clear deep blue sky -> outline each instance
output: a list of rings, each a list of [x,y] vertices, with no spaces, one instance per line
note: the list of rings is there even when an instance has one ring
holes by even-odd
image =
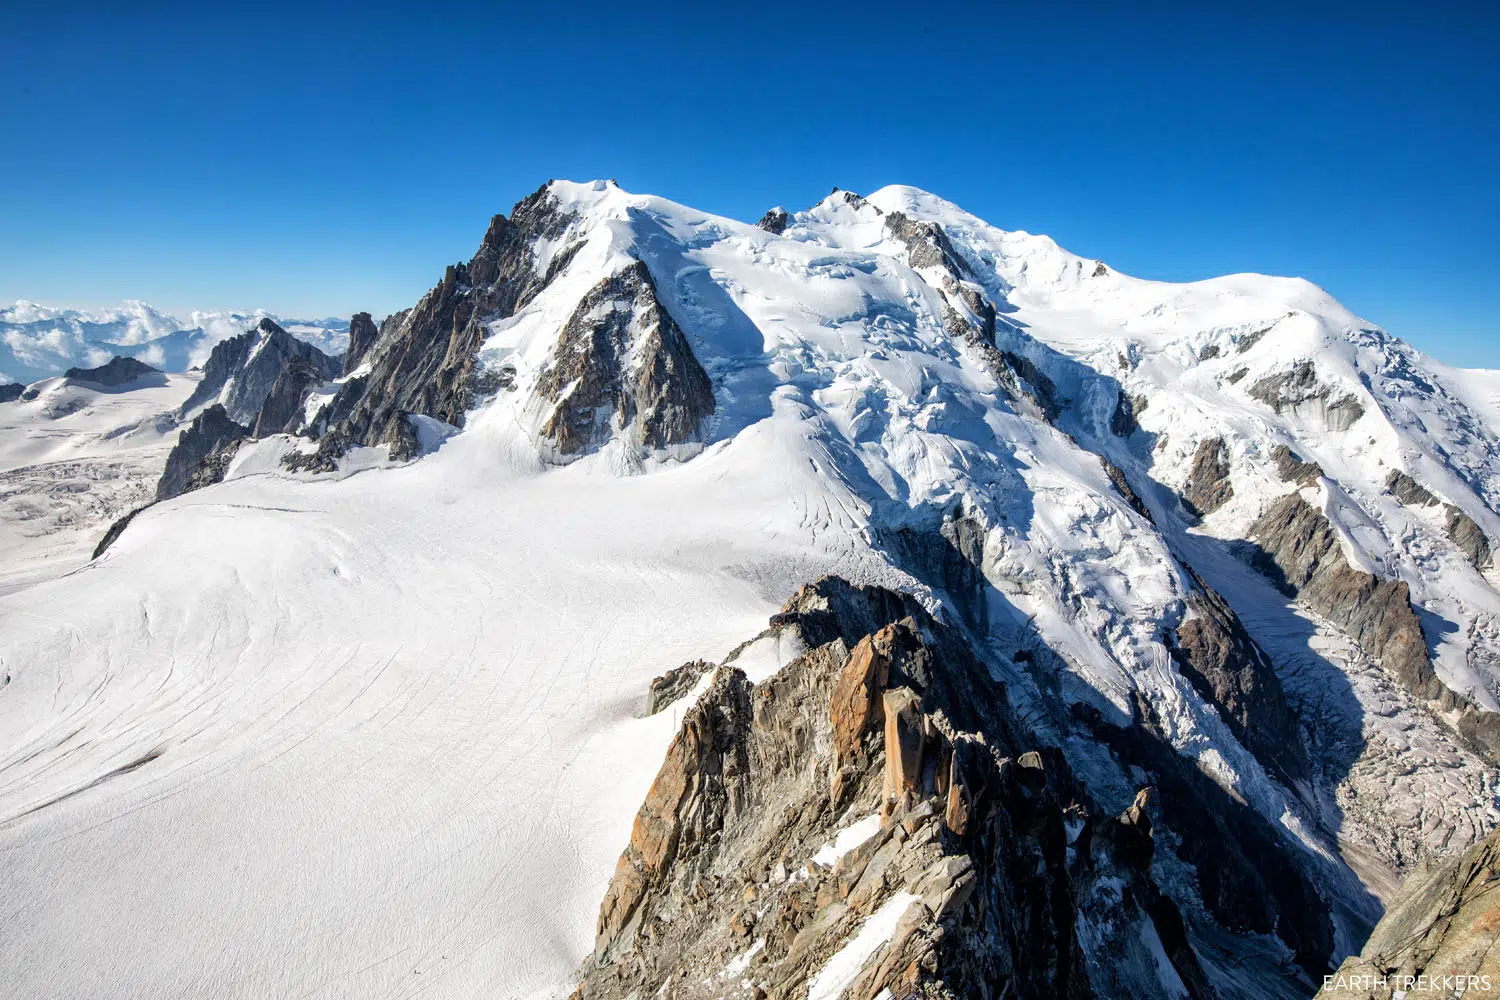
[[[1001,227],[1049,233],[1068,248],[1139,276],[1178,280],[1249,270],[1310,277],[1362,315],[1447,361],[1500,368],[1500,15],[1495,4],[1027,4],[659,4],[632,2],[506,5],[208,5],[0,3],[0,298],[98,304],[139,297],[165,308],[261,306],[287,315],[385,313],[408,305],[476,246],[489,218],[552,177],[615,177],[622,186],[750,221],[774,204],[804,207],[836,186],[861,192],[898,181],[933,190]]]

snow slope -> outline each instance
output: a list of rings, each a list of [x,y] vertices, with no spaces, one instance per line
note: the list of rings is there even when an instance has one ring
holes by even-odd
[[[108,388],[54,378],[35,383],[36,397],[0,404],[0,553],[0,594],[46,578],[81,567],[111,521],[153,498],[157,479],[179,432],[174,412],[197,384],[197,374],[148,376],[137,383]]]
[[[1282,831],[1335,906],[1340,948],[1350,951],[1379,909],[1361,894],[1394,874],[1367,843],[1405,802],[1376,801],[1346,815],[1348,775],[1291,788],[1268,772],[1178,669],[1162,636],[1187,616],[1186,558],[1228,596],[1274,659],[1314,742],[1335,730],[1359,757],[1401,740],[1407,794],[1447,798],[1407,819],[1413,852],[1469,841],[1496,820],[1489,768],[1354,651],[1324,652],[1341,638],[1223,553],[1265,503],[1290,488],[1267,471],[1271,446],[1284,442],[1329,472],[1325,501],[1355,557],[1411,582],[1414,600],[1458,627],[1437,644],[1445,682],[1494,698],[1494,586],[1425,521],[1383,495],[1385,470],[1410,467],[1498,538],[1494,397],[1482,376],[1448,371],[1407,390],[1427,362],[1304,282],[1244,275],[1181,286],[1130,279],[1035,236],[997,230],[930,194],[896,186],[862,199],[837,192],[776,234],[607,184],[554,183],[548,191],[573,222],[535,257],[536,273],[567,263],[519,313],[491,323],[477,363],[512,384],[471,411],[457,434],[424,416],[423,457],[395,467],[375,448],[348,454],[333,477],[284,472],[279,457],[310,446],[275,436],[240,452],[225,483],[150,508],[97,563],[0,599],[0,904],[9,933],[0,945],[0,995],[395,997],[564,996],[592,937],[599,899],[681,710],[641,720],[637,707],[649,678],[692,658],[723,659],[801,584],[829,571],[915,590],[968,622],[1031,726],[1064,740],[1069,706],[1084,704],[1124,726],[1141,700],[1157,708],[1173,749]],[[717,410],[699,442],[645,456],[621,438],[558,467],[537,438],[554,405],[536,391],[562,326],[591,287],[639,258],[713,383]],[[1054,422],[951,332],[950,313],[974,320],[963,281],[999,308],[996,343],[1044,371],[1066,405]],[[1278,414],[1243,391],[1294,357],[1313,357],[1324,380],[1362,401],[1362,417],[1339,428],[1317,406]],[[981,526],[979,609],[910,559],[910,538],[931,538],[958,519]],[[1211,430],[1228,438],[1236,498],[1198,526],[1173,498],[1199,439]],[[950,283],[886,225],[892,212],[940,225],[971,276]],[[1137,787],[1101,747],[1077,750],[1091,793],[1118,813]],[[1151,444],[1108,431],[1119,390],[1150,397],[1139,418]],[[1156,522],[1141,516],[1109,481],[1100,454],[1135,474]],[[1156,862],[1184,899],[1195,892],[1192,868],[1164,849]],[[1280,969],[1286,949],[1266,936],[1255,961]],[[1046,647],[1056,656],[1029,668],[1014,653]]]

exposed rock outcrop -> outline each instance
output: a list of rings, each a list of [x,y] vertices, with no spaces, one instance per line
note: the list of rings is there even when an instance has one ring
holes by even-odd
[[[1127,395],[1122,388],[1118,393],[1116,405],[1112,413],[1110,426],[1111,430],[1116,436],[1128,438],[1139,429],[1138,416],[1148,406],[1149,398],[1143,395],[1132,397]]]
[[[892,212],[884,217],[884,226],[895,239],[907,247],[909,265],[915,269],[934,267],[940,268],[956,278],[970,278],[969,269],[955,249],[941,226],[933,222],[913,220],[901,212]]]
[[[1110,481],[1121,495],[1134,510],[1149,522],[1154,523],[1154,518],[1145,502],[1136,492],[1130,483],[1124,471],[1108,459],[1100,455],[1100,461]]]
[[[380,335],[370,313],[360,311],[352,316],[350,322],[348,346],[343,357],[342,374],[349,375],[358,368]]]
[[[910,524],[878,531],[876,537],[894,563],[928,586],[947,595],[963,621],[983,632],[986,628],[988,617],[987,583],[982,568],[987,529],[982,521],[960,505],[945,510],[938,524]]]
[[[789,222],[789,215],[784,208],[776,207],[766,212],[756,224],[758,228],[776,235],[783,234]]]
[[[1442,506],[1445,514],[1445,529],[1450,539],[1477,569],[1487,568],[1492,562],[1491,546],[1488,538],[1476,522],[1457,506],[1444,502],[1406,473],[1399,470],[1394,470],[1387,476],[1386,487],[1398,501],[1407,506]]]
[[[288,363],[301,363],[317,374],[318,382],[337,378],[341,370],[340,362],[288,333],[267,317],[256,328],[216,344],[205,366],[203,379],[178,412],[184,415],[212,400],[222,404],[230,420],[248,427],[256,427],[262,406]]]
[[[1183,673],[1206,700],[1215,705],[1235,738],[1255,755],[1267,769],[1291,788],[1307,774],[1308,766],[1299,723],[1287,700],[1271,661],[1252,640],[1228,602],[1199,579],[1199,590],[1188,599],[1191,615],[1176,630],[1171,652]]]
[[[1404,505],[1434,506],[1441,502],[1433,494],[1406,473],[1399,470],[1392,470],[1386,481],[1386,487],[1397,500]]]
[[[180,433],[178,442],[169,455],[156,491],[156,498],[159,502],[222,480],[226,467],[241,443],[249,437],[251,429],[232,420],[222,404],[214,404],[203,411]]]
[[[266,395],[252,427],[252,436],[258,438],[282,432],[293,433],[300,428],[303,418],[303,402],[310,389],[328,380],[327,370],[302,357],[289,357],[284,361],[283,366]]]
[[[1449,504],[1445,506],[1445,527],[1450,538],[1476,568],[1481,569],[1487,568],[1492,563],[1492,552],[1490,543],[1488,538],[1476,522],[1456,506]]]
[[[1182,490],[1183,506],[1194,516],[1201,517],[1222,507],[1234,494],[1230,476],[1227,447],[1222,437],[1212,437],[1201,440],[1195,452],[1189,476]]]
[[[1359,1000],[1383,1000],[1391,996],[1425,997],[1483,996],[1500,989],[1500,950],[1495,947],[1500,932],[1500,842],[1498,830],[1446,863],[1410,876],[1357,957],[1348,958],[1325,984],[1319,997]]]
[[[1061,414],[1063,404],[1052,379],[1035,364],[1031,359],[1006,350],[1001,354],[1007,366],[1023,383],[1021,387],[1022,394],[1031,400],[1049,423],[1055,422]]]
[[[1363,416],[1364,407],[1354,395],[1337,391],[1319,380],[1315,365],[1310,360],[1299,361],[1288,371],[1266,376],[1253,383],[1248,390],[1249,395],[1267,404],[1278,414],[1289,412],[1304,416],[1318,415],[1333,430],[1346,430]]]
[[[1282,480],[1304,486],[1314,485],[1324,474],[1323,469],[1316,463],[1306,462],[1285,445],[1277,445],[1272,453],[1278,474]]]
[[[1251,527],[1251,537],[1260,547],[1255,563],[1289,594],[1293,594],[1348,633],[1412,695],[1447,712],[1458,712],[1457,732],[1493,758],[1500,752],[1500,714],[1477,708],[1467,696],[1449,689],[1435,673],[1421,624],[1411,604],[1407,582],[1383,579],[1350,565],[1326,516],[1293,492],[1275,502]]]
[[[1218,926],[1235,934],[1262,934],[1276,937],[1292,952],[1298,965],[1311,977],[1321,976],[1328,968],[1334,945],[1334,930],[1329,908],[1297,860],[1297,850],[1286,842],[1282,834],[1241,798],[1226,791],[1200,768],[1174,752],[1155,705],[1136,697],[1129,726],[1107,723],[1092,706],[1074,706],[1076,718],[1125,766],[1142,769],[1153,781],[1159,826],[1170,829],[1175,856],[1196,870],[1197,897]],[[1154,995],[1124,992],[1110,996]]]
[[[69,368],[64,375],[70,381],[113,387],[129,384],[149,375],[161,375],[160,371],[134,358],[117,355],[104,365],[87,369],[77,367]]]
[[[937,285],[945,300],[943,324],[949,335],[980,350],[981,357],[999,376],[1003,370],[999,353],[995,349],[997,311],[976,282],[970,268],[953,246],[942,227],[933,222],[912,220],[901,212],[893,212],[885,217],[884,226],[891,236],[906,247],[908,265],[917,270],[938,270],[940,274]]]
[[[1250,350],[1264,338],[1274,326],[1274,324],[1253,331],[1238,338],[1235,343],[1237,354],[1243,354]]]
[[[1401,581],[1384,580],[1351,566],[1343,555],[1335,531],[1324,514],[1294,492],[1277,500],[1252,526],[1250,536],[1261,548],[1256,564],[1287,592],[1307,602],[1312,608],[1346,630],[1410,692],[1423,700],[1441,702],[1445,708],[1456,708],[1462,701],[1441,683],[1433,671],[1421,625],[1411,605],[1408,585]]]
[[[561,458],[576,456],[597,447],[618,432],[623,432],[634,449],[649,452],[696,440],[714,409],[713,385],[693,353],[683,333],[660,302],[647,266],[638,260],[598,284],[583,298],[561,331],[549,361],[537,380],[537,400],[552,407],[539,432]]]
[[[0,384],[0,403],[11,402],[19,400],[27,387],[20,383],[7,383],[5,384]]]
[[[131,510],[111,523],[105,534],[96,545],[90,556],[91,561],[97,559],[114,544],[137,515],[152,504],[147,504]]]
[[[645,715],[652,715],[671,705],[691,691],[705,673],[713,669],[715,665],[706,661],[699,660],[688,662],[653,679],[648,688],[645,706]]]
[[[1000,321],[998,311],[975,280],[973,272],[941,226],[933,222],[912,220],[900,211],[885,216],[885,227],[891,237],[906,246],[908,264],[915,269],[938,273],[936,286],[944,298],[943,327],[949,335],[969,348],[1012,400],[1027,400],[1039,410],[1046,421],[1056,423],[1066,402],[1060,398],[1054,380],[1029,356],[996,346]]]
[[[1036,747],[989,672],[953,630],[931,618],[910,596],[827,578],[802,589],[772,621],[773,628],[795,631],[805,653],[758,686],[731,667],[720,667],[709,689],[688,712],[637,820],[600,912],[596,950],[580,972],[579,1000],[669,995],[681,998],[842,996],[854,1000],[883,996],[1049,998],[1216,995],[1192,946],[1183,915],[1152,879],[1155,834],[1146,790],[1118,817],[1096,808],[1059,751]],[[841,968],[830,963],[866,926],[883,934]],[[857,825],[865,838],[837,835]]]

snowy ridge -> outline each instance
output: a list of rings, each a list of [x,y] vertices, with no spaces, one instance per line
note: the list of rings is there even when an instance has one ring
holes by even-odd
[[[313,429],[338,445],[336,477],[286,467],[316,444],[275,434],[241,449],[222,484],[151,507],[89,568],[0,598],[0,845],[17,936],[0,950],[50,956],[10,990],[65,992],[96,974],[99,948],[138,956],[119,971],[120,992],[206,991],[232,974],[244,996],[566,995],[610,873],[676,721],[632,716],[650,677],[691,658],[722,659],[803,583],[829,572],[911,591],[969,636],[1027,725],[1065,752],[1101,808],[1118,815],[1152,777],[1089,734],[1150,726],[1174,755],[1264,822],[1290,870],[1326,904],[1333,960],[1359,948],[1388,885],[1405,866],[1474,841],[1499,819],[1491,760],[1392,680],[1339,628],[1281,593],[1244,556],[1252,525],[1276,499],[1298,489],[1327,517],[1351,566],[1408,584],[1442,682],[1485,709],[1500,706],[1500,599],[1494,575],[1455,545],[1442,508],[1404,505],[1386,487],[1390,471],[1404,471],[1500,539],[1500,381],[1436,365],[1303,281],[1242,274],[1184,285],[1133,279],[1037,236],[1003,231],[913,187],[831,196],[772,232],[608,184],[553,182],[539,194],[555,223],[527,242],[515,310],[484,315],[473,355],[455,358],[459,320],[413,377],[453,378],[461,393],[407,391],[410,447]],[[583,381],[554,392],[562,330],[658,302],[712,382],[712,416],[663,448],[642,448],[625,389],[601,389],[596,437],[564,462],[547,431]],[[1227,712],[1185,673],[1176,637],[1195,617],[1196,574],[1218,591],[1271,662],[1298,722],[1308,774],[1287,779],[1233,735]],[[1212,976],[1248,960],[1273,996],[1303,993],[1313,970],[1271,926],[1240,929],[1200,894],[1187,831],[1164,823],[1154,866]],[[415,343],[417,316],[439,301],[477,302],[483,289],[444,283],[374,344],[358,370],[303,397],[306,419],[366,406]],[[1232,495],[1198,520],[1182,506],[1203,441],[1222,437]],[[651,290],[574,317],[593,290],[641,262]],[[632,386],[652,345],[632,312],[620,384]],[[1278,444],[1324,473],[1300,488],[1277,471]],[[313,929],[297,955],[283,947],[291,926]]]
[[[128,301],[113,309],[81,309],[45,306],[23,300],[0,310],[0,382],[28,382],[59,374],[70,367],[102,365],[115,355],[134,357],[163,371],[177,373],[202,364],[217,343],[242,332],[267,317],[276,321],[295,336],[332,355],[342,353],[348,341],[348,319],[333,318],[310,320],[281,319],[262,309],[244,312],[194,310],[183,317],[164,313],[141,301]]]

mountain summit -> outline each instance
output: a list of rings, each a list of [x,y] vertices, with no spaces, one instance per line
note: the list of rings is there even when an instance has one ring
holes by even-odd
[[[155,994],[231,982],[252,994],[744,997],[1297,997],[1361,948],[1404,874],[1481,841],[1499,820],[1500,594],[1490,549],[1500,534],[1500,383],[1426,358],[1305,281],[1243,274],[1180,285],[1135,279],[1038,236],[1001,230],[915,187],[847,193],[749,225],[601,183],[551,182],[490,222],[472,259],[450,265],[422,300],[377,324],[360,314],[344,362],[313,355],[250,375],[273,329],[223,343],[178,415],[198,414],[179,443],[161,501],[135,514],[88,569],[1,597],[0,844],[13,858],[7,894],[28,901],[15,947],[56,960],[22,968],[30,994],[76,993],[99,972],[100,949],[129,949],[118,993]]]

